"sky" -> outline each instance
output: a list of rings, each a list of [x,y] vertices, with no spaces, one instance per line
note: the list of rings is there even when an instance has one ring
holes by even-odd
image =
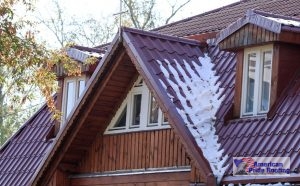
[[[120,0],[59,0],[58,1],[64,12],[62,12],[70,18],[82,19],[86,19],[90,18],[112,20],[114,19],[114,14],[119,12],[120,8]],[[174,18],[172,18],[170,22],[173,22],[199,14],[239,1],[240,0],[191,0],[182,10],[178,12]],[[53,13],[54,7],[53,0],[37,0],[36,8],[39,17],[45,18],[50,17]],[[167,17],[170,13],[168,2],[177,2],[179,4],[181,4],[187,0],[158,0],[157,1],[156,9],[158,14],[162,16]],[[54,38],[47,41],[52,41],[54,45],[55,38],[45,27],[40,29],[43,34],[42,38],[43,37],[48,38]]]

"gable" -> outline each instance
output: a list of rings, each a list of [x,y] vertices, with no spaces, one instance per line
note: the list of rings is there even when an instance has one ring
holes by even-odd
[[[151,33],[132,29],[124,28],[122,31],[122,40],[117,36],[106,54],[102,59],[87,85],[87,89],[71,113],[66,124],[59,134],[52,151],[50,151],[38,174],[34,183],[39,184],[47,183],[49,180],[49,176],[53,174],[57,166],[66,171],[71,172],[76,172],[76,168],[82,157],[82,154],[86,153],[92,143],[99,133],[103,133],[114,115],[139,75],[141,76],[157,101],[163,112],[167,113],[168,119],[174,129],[175,133],[180,136],[180,140],[187,152],[193,160],[194,164],[205,178],[204,182],[214,182],[215,180],[211,173],[210,167],[207,161],[204,157],[194,138],[185,126],[183,119],[177,110],[181,103],[177,100],[170,100],[166,92],[172,91],[170,86],[167,91],[160,81],[165,81],[157,60],[168,60],[173,63],[175,58],[180,65],[184,65],[185,60],[193,69],[191,61],[199,61],[199,56],[204,56],[199,47],[199,43],[195,41]]]
[[[259,45],[277,42],[282,42],[294,44],[300,44],[300,33],[299,35],[300,27],[300,19],[279,15],[264,12],[255,10],[248,10],[245,16],[239,19],[218,33],[218,41],[220,49],[225,50],[237,50],[240,48],[247,47],[255,45]]]

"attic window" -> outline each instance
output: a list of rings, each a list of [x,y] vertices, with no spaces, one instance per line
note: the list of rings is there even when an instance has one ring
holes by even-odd
[[[85,87],[85,77],[71,77],[65,79],[64,89],[63,104],[63,111],[62,109],[63,115],[63,119],[65,119],[68,117],[72,110],[75,104],[75,103],[81,95],[82,94]]]
[[[253,116],[266,114],[269,110],[270,104],[271,80],[272,68],[272,58],[273,54],[272,45],[268,45],[263,47],[256,47],[245,49],[244,54],[243,76],[242,97],[242,107],[241,111],[242,116]]]
[[[158,105],[158,103],[152,95],[145,84],[141,78],[138,79],[118,110],[115,116],[106,130],[106,134],[115,133],[129,132],[134,131],[148,130],[164,128],[169,128],[167,117],[164,115]]]

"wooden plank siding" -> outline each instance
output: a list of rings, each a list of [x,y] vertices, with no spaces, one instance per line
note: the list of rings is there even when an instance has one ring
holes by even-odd
[[[114,176],[110,176],[87,178],[72,178],[70,182],[71,182],[70,186],[109,186],[113,185],[120,186],[159,186],[167,186],[165,185],[174,186],[186,186],[190,184],[189,178],[190,174],[189,172],[176,172],[174,173],[154,173],[148,174],[130,175]]]
[[[184,148],[179,139],[175,134],[172,129],[164,129],[162,130],[145,131],[107,135],[99,135],[91,147],[88,153],[82,160],[78,169],[80,173],[100,172],[121,170],[142,169],[152,168],[171,167],[190,166],[190,160],[187,155]]]
[[[252,24],[248,24],[243,27],[226,38],[219,43],[220,49],[226,49],[228,50],[232,49],[236,50],[236,49],[245,47],[246,46],[250,46],[259,45],[264,43],[268,43],[274,41],[278,41],[279,39],[279,34],[272,32],[258,26]]]

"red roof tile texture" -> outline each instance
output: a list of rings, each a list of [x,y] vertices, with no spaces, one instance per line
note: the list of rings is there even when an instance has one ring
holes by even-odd
[[[22,186],[28,185],[32,177],[44,156],[49,146],[51,145],[52,141],[46,139],[46,138],[54,124],[51,113],[48,111],[48,107],[45,105],[32,117],[19,129],[15,135],[10,138],[2,147],[0,151],[0,185],[10,186],[16,186],[14,185]]]
[[[166,34],[180,36],[187,36],[205,33],[212,32],[218,32],[245,15],[246,11],[249,10],[254,9],[276,14],[283,14],[281,15],[300,17],[300,9],[299,11],[300,4],[300,0],[243,0],[224,7],[201,14],[185,19],[154,29],[156,31]]]

